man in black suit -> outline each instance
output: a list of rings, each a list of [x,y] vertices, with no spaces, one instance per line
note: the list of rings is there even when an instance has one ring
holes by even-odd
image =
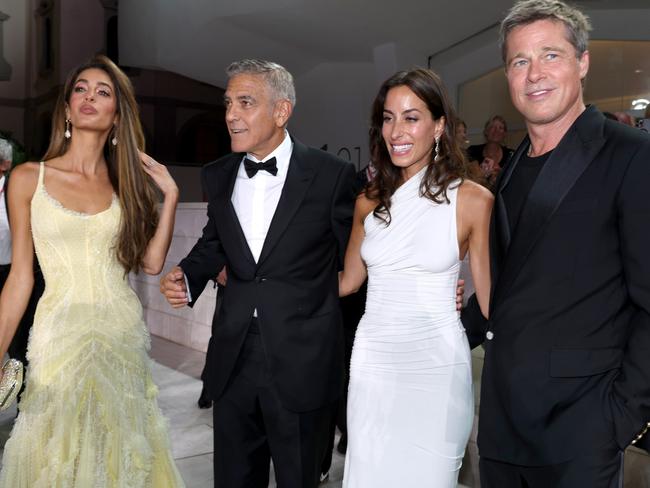
[[[642,444],[650,415],[650,204],[650,137],[642,132],[608,120],[593,106],[585,107],[582,88],[589,66],[588,39],[589,21],[580,11],[555,0],[529,0],[515,4],[502,23],[501,36],[505,71],[513,103],[525,118],[528,134],[502,172],[497,186],[491,233],[491,247],[493,284],[490,318],[487,324],[478,439],[482,488],[528,487],[533,488],[612,488],[622,486],[623,450],[632,443]]]
[[[233,63],[227,70],[229,79],[225,95],[226,117],[233,153],[205,167],[201,176],[208,199],[208,220],[201,238],[184,260],[161,280],[161,290],[173,306],[193,305],[208,281],[226,264],[228,271],[228,281],[207,361],[209,394],[213,399],[215,446],[214,457],[215,485],[223,488],[268,486],[269,461],[272,457],[278,486],[312,488],[318,484],[320,465],[326,447],[331,414],[343,389],[344,341],[339,308],[337,272],[342,265],[352,220],[355,172],[353,166],[322,151],[306,147],[285,131],[296,100],[292,77],[283,67],[267,61],[247,60]]]

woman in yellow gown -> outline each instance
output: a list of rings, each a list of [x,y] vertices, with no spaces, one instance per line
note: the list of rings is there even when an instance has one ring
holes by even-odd
[[[166,423],[156,403],[157,390],[151,379],[148,354],[149,338],[137,297],[128,284],[128,272],[160,273],[171,239],[179,190],[164,166],[140,151],[144,141],[130,79],[109,59],[99,55],[70,74],[55,108],[51,142],[43,163],[26,163],[13,170],[8,196],[13,242],[12,268],[0,298],[0,358],[4,356],[29,297],[33,283],[32,264],[34,248],[47,285],[37,309],[28,347],[29,366],[18,416],[4,452],[0,486],[6,488],[175,488],[184,486],[171,455]],[[157,208],[156,185],[164,197],[160,213]]]

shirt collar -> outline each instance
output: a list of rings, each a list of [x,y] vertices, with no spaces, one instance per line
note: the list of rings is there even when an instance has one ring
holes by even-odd
[[[291,156],[293,147],[293,142],[286,129],[284,132],[284,140],[269,154],[262,160],[257,159],[252,155],[247,153],[246,158],[256,162],[263,162],[275,156],[278,169],[280,171],[287,166]]]

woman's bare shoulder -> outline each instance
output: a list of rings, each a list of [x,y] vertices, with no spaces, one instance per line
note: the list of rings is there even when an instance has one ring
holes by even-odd
[[[36,162],[26,162],[17,166],[11,170],[9,181],[10,188],[10,192],[18,192],[21,194],[33,194],[36,188],[38,181],[38,177],[40,169],[40,163]]]
[[[494,200],[493,194],[485,187],[471,180],[464,180],[459,187],[458,195],[459,201],[462,201],[463,206],[474,208],[487,206],[491,208]]]

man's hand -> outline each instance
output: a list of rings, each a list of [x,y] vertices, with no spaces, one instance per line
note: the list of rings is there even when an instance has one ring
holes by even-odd
[[[170,304],[174,308],[180,308],[188,304],[188,298],[184,275],[183,271],[180,267],[176,266],[171,271],[161,278],[160,283],[160,290]]]
[[[217,276],[216,279],[217,283],[221,286],[225,287],[227,283],[227,274],[226,267],[224,266]]]
[[[456,297],[456,309],[460,311],[463,305],[464,289],[464,287],[465,283],[463,279],[459,279],[457,284]]]

